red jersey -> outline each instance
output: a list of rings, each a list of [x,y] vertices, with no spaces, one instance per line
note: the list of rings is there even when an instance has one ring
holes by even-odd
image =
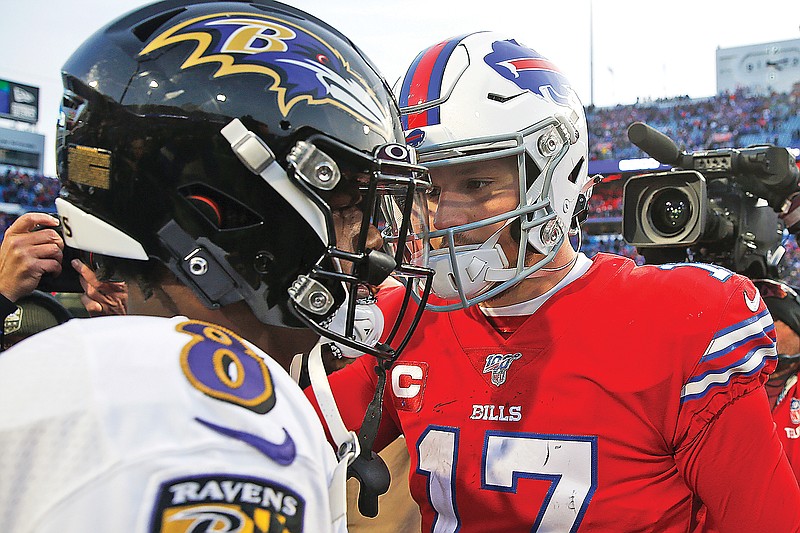
[[[771,409],[776,428],[785,453],[791,465],[797,479],[800,480],[800,402],[797,381],[800,376],[796,375],[789,378],[783,390],[778,398],[777,405]],[[707,516],[708,509],[698,502],[699,509],[697,514],[698,532],[709,533],[719,533],[720,529]]]
[[[737,531],[792,531],[800,529],[800,495],[774,429],[763,385],[775,365],[774,326],[757,291],[747,279],[715,266],[695,264],[639,267],[623,257],[600,254],[586,273],[556,292],[510,336],[503,338],[476,307],[447,313],[426,312],[415,336],[389,372],[377,450],[404,433],[411,457],[410,489],[422,512],[423,531],[650,531],[686,533],[690,526],[693,495],[698,494],[721,524]],[[329,378],[346,426],[357,430],[375,387],[374,359],[364,356]],[[381,307],[390,314],[397,298],[382,292]]]

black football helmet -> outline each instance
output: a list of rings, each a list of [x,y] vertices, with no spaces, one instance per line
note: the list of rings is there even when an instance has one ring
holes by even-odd
[[[169,0],[135,10],[97,31],[67,60],[62,73],[64,88],[57,143],[57,164],[63,192],[57,202],[67,245],[104,257],[106,266],[115,260],[158,260],[170,268],[211,309],[244,300],[263,323],[293,327],[307,326],[344,344],[389,359],[397,353],[389,344],[364,345],[351,334],[355,306],[366,285],[377,285],[391,273],[405,277],[430,276],[430,271],[403,263],[406,240],[425,238],[424,228],[410,228],[411,211],[426,209],[427,175],[404,142],[397,107],[384,80],[360,50],[336,29],[301,10],[270,0],[243,1]],[[353,243],[337,243],[333,211],[357,209],[364,216]],[[325,329],[344,301],[348,302],[345,332]],[[367,247],[369,225],[379,226],[386,246],[376,251]],[[403,344],[413,327],[397,335]]]

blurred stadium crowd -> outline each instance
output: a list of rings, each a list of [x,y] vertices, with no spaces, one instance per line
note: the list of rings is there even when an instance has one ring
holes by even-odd
[[[48,210],[54,207],[54,200],[58,194],[59,186],[57,179],[10,169],[0,175],[0,192],[3,203],[16,204],[26,211],[34,209],[41,210]]]
[[[589,106],[586,110],[590,136],[590,156],[592,160],[650,157],[627,139],[627,126],[636,121],[644,122],[675,140],[682,150],[688,151],[769,143],[785,147],[800,148],[800,83],[792,92],[765,96],[751,95],[744,91],[698,99],[683,97],[638,102],[634,104],[601,108]],[[19,214],[32,210],[54,212],[54,201],[58,194],[59,184],[54,178],[12,169],[0,171],[0,236]],[[620,182],[611,181],[596,186],[590,202],[590,218],[622,219],[622,188]],[[584,231],[581,249],[590,257],[601,251],[615,253],[630,257],[643,265],[644,259],[633,246],[627,245],[619,234],[590,234]],[[784,280],[794,285],[800,285],[800,250],[793,236],[787,236]]]
[[[792,92],[767,96],[753,96],[742,90],[733,93],[698,99],[683,97],[651,101],[605,108],[587,108],[587,119],[589,128],[591,160],[650,157],[630,143],[627,137],[627,126],[634,121],[644,122],[670,137],[685,151],[731,147],[739,148],[754,144],[772,143],[779,146],[800,147],[800,86],[796,85]]]

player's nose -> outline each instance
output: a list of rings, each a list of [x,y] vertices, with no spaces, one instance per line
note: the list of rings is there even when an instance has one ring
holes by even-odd
[[[447,229],[467,223],[469,216],[469,208],[467,204],[459,199],[458,195],[446,191],[442,191],[435,206],[432,219],[433,225],[437,230]]]

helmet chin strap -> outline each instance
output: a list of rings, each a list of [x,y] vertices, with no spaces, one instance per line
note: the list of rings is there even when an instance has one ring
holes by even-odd
[[[361,454],[360,442],[357,434],[352,431],[348,431],[342,419],[328,380],[322,359],[322,351],[325,343],[322,339],[307,355],[297,354],[292,362],[290,369],[290,375],[299,383],[301,368],[305,364],[307,368],[312,389],[323,418],[336,446],[336,452],[338,463],[333,475],[334,479],[331,484],[331,506],[332,516],[338,516],[346,512],[346,494],[343,488],[346,483],[348,468]],[[374,497],[377,503],[377,493]]]
[[[378,496],[388,491],[391,478],[388,469],[382,459],[373,450],[373,443],[379,427],[387,371],[391,363],[376,361],[376,372],[378,379],[374,396],[368,407],[359,433],[348,430],[342,418],[330,386],[322,359],[322,351],[329,348],[336,357],[355,358],[364,353],[321,337],[309,354],[297,354],[291,364],[290,375],[300,384],[303,367],[307,370],[308,379],[326,426],[335,444],[338,461],[335,476],[342,478],[336,483],[332,483],[331,487],[343,487],[347,477],[356,477],[360,485],[358,504],[359,510],[365,517],[376,517],[378,510]],[[368,344],[375,344],[379,341],[384,328],[383,315],[375,301],[363,302],[359,300],[356,307],[355,328],[353,333],[358,341]],[[327,328],[345,335],[345,318],[349,296],[333,316]],[[332,492],[331,504],[337,511],[346,499],[344,493]],[[332,511],[333,516],[339,515]]]
[[[495,285],[512,279],[518,272],[516,268],[509,268],[509,261],[498,241],[501,233],[514,219],[509,219],[481,245],[464,245],[454,247],[454,255],[449,247],[431,252],[429,264],[434,271],[433,291],[437,296],[448,299],[459,297],[456,281],[456,276],[451,269],[452,258],[455,254],[459,278],[467,298],[472,298],[486,291]],[[562,270],[571,268],[577,260],[577,253],[567,263],[552,267],[543,267],[527,276],[525,279],[540,278]]]
[[[544,277],[554,272],[556,272],[571,268],[576,262],[578,258],[578,251],[580,250],[582,241],[582,236],[579,228],[577,232],[578,240],[578,245],[572,258],[568,262],[556,267],[543,267],[527,276],[526,279],[528,279]]]
[[[290,369],[290,374],[298,383],[303,365],[307,368],[310,384],[326,426],[336,446],[336,453],[338,461],[334,476],[338,481],[332,484],[331,496],[332,516],[338,516],[346,507],[346,496],[343,489],[347,477],[356,477],[360,485],[358,504],[359,511],[366,517],[376,517],[378,512],[378,497],[388,490],[391,478],[389,471],[381,457],[373,451],[373,445],[380,422],[386,375],[391,362],[383,361],[376,361],[376,372],[378,379],[374,396],[368,407],[359,433],[348,430],[342,418],[328,380],[321,355],[326,343],[321,339],[308,355],[296,354]]]
[[[459,297],[458,287],[459,281],[466,296],[470,298],[479,294],[490,288],[495,283],[505,281],[513,277],[515,270],[508,268],[509,262],[501,246],[498,242],[500,234],[513,220],[509,219],[481,245],[472,245],[450,246],[431,252],[429,259],[429,266],[434,270],[433,291],[437,296],[447,299]],[[454,261],[456,266],[452,267]]]

